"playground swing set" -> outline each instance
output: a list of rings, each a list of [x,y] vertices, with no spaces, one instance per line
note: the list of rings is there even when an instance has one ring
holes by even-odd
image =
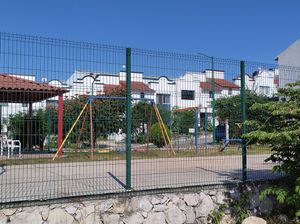
[[[126,97],[100,96],[90,96],[77,117],[75,121],[67,133],[66,136],[57,150],[53,158],[54,161],[57,158],[62,154],[62,150],[70,135],[84,113],[84,117],[76,142],[77,146],[80,142],[81,136],[84,129],[84,125],[87,119],[87,115],[89,110],[90,118],[90,157],[92,161],[94,158],[94,148],[93,144],[94,140],[93,131],[93,101],[97,99],[105,99],[122,100],[126,100]],[[147,101],[151,103],[150,117],[148,125],[147,136],[147,143],[146,150],[149,151],[150,135],[150,130],[152,123],[153,112],[154,112],[165,144],[173,154],[174,155],[176,154],[166,127],[158,108],[153,99],[137,98],[132,98],[132,100],[140,100]],[[188,111],[195,111],[195,125],[194,129],[195,141],[195,147],[196,153],[199,152],[199,143],[198,139],[199,135],[199,128],[198,124],[199,114],[199,107],[191,107],[187,108],[181,109],[176,109],[171,112],[178,113]],[[225,150],[231,142],[236,142],[241,143],[243,139],[223,139],[222,144],[219,149],[221,152]],[[205,122],[204,145],[206,151],[208,149],[207,136],[207,112],[205,112]],[[179,151],[179,130],[178,133],[178,141],[177,146]],[[143,152],[146,148],[142,148]]]
[[[67,133],[66,136],[57,150],[53,158],[54,161],[57,158],[62,154],[62,150],[70,135],[79,121],[83,114],[84,112],[84,116],[82,124],[76,142],[77,146],[79,144],[83,130],[84,130],[84,126],[87,116],[89,110],[90,112],[90,157],[92,161],[94,158],[93,137],[94,139],[93,132],[93,115],[92,110],[93,100],[100,99],[126,100],[126,97],[99,96],[90,96],[86,103],[83,107],[76,119]],[[165,145],[169,145],[169,152],[172,151],[173,155],[175,155],[175,152],[172,145],[171,140],[157,106],[152,99],[138,98],[132,98],[132,100],[141,100],[148,101],[152,104],[150,115],[151,113],[150,118],[148,126],[147,146],[147,150],[149,149],[150,135],[151,122],[152,118],[153,111],[154,111],[162,134]]]
[[[222,140],[220,143],[219,147],[219,151],[222,152],[227,149],[230,145],[232,143],[238,143],[238,150],[242,147],[243,139],[241,138],[235,138],[233,139],[227,138],[223,139]],[[239,137],[241,135],[242,127],[242,123],[235,123],[235,124],[237,128],[237,133]],[[246,144],[247,146],[249,142],[247,142]]]
[[[189,108],[178,109],[174,109],[172,110],[172,114],[185,112],[188,111],[193,111],[195,114],[194,129],[195,145],[195,149],[196,153],[198,153],[200,148],[201,150],[203,145],[206,150],[208,148],[207,137],[207,112],[205,112],[205,116],[204,137],[205,135],[204,141],[204,145],[199,144],[199,139],[200,130],[198,125],[199,123],[199,111],[200,107],[187,107]],[[160,127],[160,129],[163,135],[163,138],[165,145],[170,145],[172,151],[175,156],[175,153],[174,146],[172,145],[170,136],[167,133],[165,126],[158,109],[156,105],[154,104],[150,112],[150,119],[148,125],[148,130],[150,130],[151,126],[151,124],[153,111],[153,109],[156,114],[157,119]],[[177,151],[179,151],[180,147],[179,148],[180,142],[179,132],[179,128],[178,126],[177,133]],[[150,132],[148,132],[147,151],[149,148],[150,136]]]

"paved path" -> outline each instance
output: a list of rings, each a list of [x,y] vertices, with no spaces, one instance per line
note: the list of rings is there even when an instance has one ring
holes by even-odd
[[[117,161],[105,161],[85,162],[42,164],[4,166],[4,172],[0,173],[0,202],[4,202],[36,199],[41,200],[51,198],[56,198],[68,196],[87,195],[124,191],[124,186],[126,173],[125,168],[125,161],[115,160]],[[135,190],[202,185],[235,182],[241,180],[241,156],[216,156],[212,157],[195,157],[152,159],[132,160],[132,186]],[[271,172],[273,164],[263,162],[267,155],[248,155],[248,174],[250,179],[255,180],[276,177]]]

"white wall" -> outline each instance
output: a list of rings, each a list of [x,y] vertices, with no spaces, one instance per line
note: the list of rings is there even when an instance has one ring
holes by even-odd
[[[161,94],[170,95],[170,104],[172,108],[175,104],[175,95],[176,91],[175,88],[175,84],[173,80],[169,80],[168,78],[164,77],[160,77],[157,79],[144,79],[144,83],[149,85],[151,89],[153,89],[155,92],[153,98],[156,103],[156,96],[157,94]]]
[[[202,106],[201,112],[204,112],[204,108],[207,107],[209,113],[211,110],[211,100],[209,97],[209,92],[200,90],[200,82],[205,82],[212,77],[212,70],[207,70],[203,72],[187,72],[181,76],[173,80],[163,76],[158,78],[144,78],[143,73],[135,72],[132,73],[132,81],[143,82],[156,92],[150,93],[145,92],[145,98],[156,99],[156,94],[163,94],[170,95],[170,108],[177,107],[181,108]],[[77,71],[68,79],[68,83],[72,86],[71,91],[67,95],[71,96],[77,94],[91,94],[90,91],[92,84],[93,78],[87,76],[91,74],[87,72],[86,73]],[[122,71],[117,75],[100,74],[95,82],[94,87],[95,91],[103,92],[103,85],[106,84],[118,85],[120,81],[126,81],[126,73]],[[189,90],[194,91],[195,95],[194,100],[187,100],[181,99],[181,90]],[[224,88],[221,92],[215,92],[215,98],[228,95],[228,89]],[[220,79],[224,79],[224,71],[214,71],[214,77]],[[132,98],[140,98],[140,92],[133,92]],[[232,90],[232,95],[239,93],[239,90]]]
[[[253,90],[255,81],[253,78],[248,75],[245,75],[245,82],[246,90]],[[241,80],[240,76],[238,77],[234,80],[234,84],[235,84],[240,87],[241,85]]]
[[[280,87],[285,87],[286,84],[300,80],[300,38],[293,43],[289,46],[276,57],[277,62],[278,60],[279,70],[279,76],[280,82],[279,80]]]
[[[175,90],[175,98],[174,105],[172,105],[172,107],[176,106],[180,108],[193,107],[199,107],[201,103],[201,99],[200,82],[204,78],[202,73],[187,73],[180,77],[175,80],[176,84]],[[181,98],[181,91],[184,90],[189,90],[194,91],[194,100],[186,100]]]
[[[143,82],[143,73],[139,72],[131,72],[131,81],[139,82]],[[121,70],[119,77],[120,81],[126,81],[126,72],[122,71]]]
[[[245,81],[246,89],[247,89],[256,93],[259,95],[262,95],[270,97],[274,96],[277,92],[278,88],[277,84],[275,82],[276,77],[278,74],[278,70],[263,70],[259,69],[253,77],[249,77],[247,74],[245,77]],[[240,77],[237,77],[234,82],[236,85],[241,86],[241,81]],[[268,87],[269,89],[269,93],[263,93],[261,92],[261,88],[265,88],[263,87]]]
[[[225,71],[219,70],[214,70],[214,78],[219,79],[224,79],[224,75]],[[205,70],[205,74],[206,78],[212,78],[212,70]]]
[[[212,113],[211,104],[211,98],[209,98],[209,91],[200,89],[200,82],[211,82],[212,72],[210,69],[203,72],[188,72],[173,80],[163,76],[158,78],[144,78],[143,73],[133,72],[132,75],[132,81],[142,82],[148,85],[154,92],[143,91],[145,94],[145,98],[156,100],[156,94],[165,94],[170,95],[170,108],[177,107],[181,108],[194,107],[201,107],[200,112],[205,112],[206,107],[208,113]],[[75,71],[65,83],[55,80],[50,81],[49,84],[57,87],[66,88],[70,91],[63,96],[68,97],[86,94],[87,95],[91,95],[92,84],[94,81],[94,94],[103,93],[104,84],[119,85],[120,81],[126,81],[126,72],[121,72],[118,74],[98,74],[95,81],[90,72]],[[255,85],[260,85],[263,83],[269,86],[275,91],[276,87],[274,83],[275,71],[261,71],[255,78],[255,80],[250,77],[246,76],[246,84],[249,89],[255,89]],[[194,100],[185,100],[181,98],[181,90],[189,90],[194,91],[195,95]],[[228,88],[223,87],[220,92],[215,92],[215,99],[230,96]],[[218,79],[224,79],[225,73],[224,71],[214,71],[214,77]],[[14,105],[14,107],[10,109],[13,114],[20,110],[25,110],[19,105]],[[132,91],[132,98],[140,98],[140,91]],[[34,109],[45,105],[45,101],[34,105]],[[240,90],[238,89],[232,89],[232,95],[239,94]],[[240,84],[240,79],[236,79],[234,83],[239,86]],[[55,97],[51,100],[56,100],[59,98]],[[2,111],[6,110],[2,107]]]

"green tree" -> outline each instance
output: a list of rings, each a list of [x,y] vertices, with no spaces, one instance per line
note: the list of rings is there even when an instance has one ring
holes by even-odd
[[[121,132],[125,130],[125,108],[126,104],[125,100],[107,99],[94,99],[83,114],[73,131],[69,137],[69,143],[75,143],[79,135],[81,127],[83,127],[81,137],[81,141],[89,145],[90,137],[90,106],[92,106],[92,117],[94,142],[93,143],[95,146],[97,138],[101,137],[103,138],[107,138],[109,134]],[[88,100],[88,96],[78,96],[64,101],[64,130],[66,130],[64,133],[65,135],[75,121],[80,112]],[[106,96],[124,96],[125,92],[121,89],[110,93]],[[57,108],[53,108],[52,116],[57,120]],[[85,115],[86,117],[85,122],[84,119]]]
[[[43,149],[43,143],[47,134],[48,125],[47,120],[47,116],[45,110],[41,109],[37,109],[39,110],[34,110],[30,119],[27,112],[20,112],[9,116],[8,129],[10,130],[13,139],[17,139],[21,141],[22,147],[23,148],[27,147],[28,141],[28,137],[31,138],[32,145],[35,146],[39,146],[40,149]],[[27,136],[29,135],[28,130],[28,126],[31,122],[31,136]]]
[[[251,106],[250,112],[256,115],[249,118],[247,124],[249,132],[244,137],[256,143],[269,144],[272,149],[272,155],[265,161],[277,162],[274,168],[274,172],[284,172],[286,175],[283,184],[266,189],[261,196],[262,198],[269,194],[275,195],[278,201],[287,205],[291,211],[295,211],[296,216],[300,219],[300,137],[300,81],[296,82],[297,83],[290,84],[285,88],[279,90],[279,96],[283,97],[287,100],[276,101],[261,103],[256,103]]]
[[[148,133],[148,126],[150,121],[152,106],[151,104],[145,101],[140,101],[132,107],[132,135],[133,139],[139,142],[140,143],[144,143],[146,140],[146,133]],[[155,114],[153,110],[152,112],[152,117],[153,117],[155,117]],[[155,120],[152,118],[152,122]]]
[[[228,97],[224,97],[218,98],[215,102],[216,114],[219,119],[225,121],[225,119],[228,119],[229,127],[229,134],[231,138],[240,138],[239,133],[239,127],[235,124],[241,123],[241,96],[239,95],[233,95],[235,96]],[[255,93],[248,91],[246,93],[247,102],[246,100],[246,108],[250,108],[253,104],[258,103],[265,103],[270,101],[271,99],[267,97],[258,95]],[[256,117],[257,113],[251,110],[247,112],[247,118],[252,119]]]
[[[195,110],[189,110],[187,111],[177,112],[173,112],[173,117],[172,130],[175,131],[180,134],[189,134],[189,128],[195,128]]]
[[[107,138],[108,135],[114,133],[124,130],[125,126],[125,100],[107,99],[94,99],[92,105],[92,114],[94,142],[93,144],[96,144],[96,139],[100,137]],[[33,145],[39,145],[42,149],[45,138],[48,134],[57,135],[58,127],[57,128],[58,110],[56,106],[52,105],[45,109],[34,110],[31,118],[32,128],[32,136],[31,136]],[[63,109],[63,122],[64,134],[65,136],[72,126],[80,112],[88,100],[88,96],[80,96],[76,97],[72,97],[64,100]],[[23,145],[27,145],[27,136],[28,114],[22,112],[10,116],[8,124],[14,138],[20,139]],[[84,123],[85,111],[83,114],[70,135],[68,139],[68,144],[75,144],[79,135],[81,127],[83,126],[81,138],[81,142],[85,142],[86,144],[90,144],[90,109],[87,108],[86,118]],[[109,93],[109,96],[124,96],[125,92],[122,89]]]

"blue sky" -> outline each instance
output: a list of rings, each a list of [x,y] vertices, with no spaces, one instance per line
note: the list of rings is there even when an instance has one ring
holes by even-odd
[[[158,50],[192,53],[202,52],[206,54],[221,57],[274,63],[274,58],[277,54],[291,43],[300,37],[300,0],[250,0],[246,1],[240,0],[130,0],[24,0],[2,0],[0,4],[0,26],[1,31],[61,38],[74,40],[87,41]]]

